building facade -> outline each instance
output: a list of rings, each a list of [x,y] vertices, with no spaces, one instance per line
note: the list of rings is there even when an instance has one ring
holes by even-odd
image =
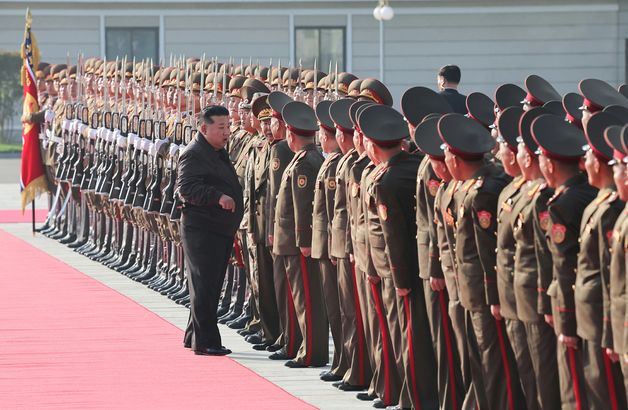
[[[403,90],[415,85],[435,87],[437,69],[444,64],[458,64],[462,69],[462,92],[480,91],[492,96],[496,86],[507,81],[521,85],[526,75],[536,73],[548,79],[561,92],[574,91],[579,80],[594,76],[615,85],[626,82],[626,49],[628,41],[628,0],[550,0],[540,1],[490,0],[390,1],[396,16],[382,25],[372,17],[377,1],[344,0],[340,1],[235,0],[227,1],[205,0],[111,0],[104,2],[81,0],[52,1],[48,0],[17,1],[3,0],[0,4],[0,50],[18,50],[23,36],[25,8],[30,6],[33,16],[33,30],[38,39],[44,62],[66,62],[68,52],[74,62],[79,52],[92,56],[151,58],[167,63],[171,55],[218,57],[222,60],[268,63],[287,65],[301,60],[306,67],[316,57],[322,71],[328,71],[329,62],[360,77],[380,77],[383,68],[383,81],[391,88],[397,106]]]

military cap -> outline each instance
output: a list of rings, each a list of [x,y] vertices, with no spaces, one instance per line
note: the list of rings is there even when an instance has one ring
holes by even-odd
[[[226,72],[229,74],[231,74],[233,72],[234,68],[234,64],[230,63],[226,63],[221,65],[218,71],[219,72],[223,73]]]
[[[363,108],[366,106],[372,105],[373,103],[369,101],[358,101],[352,100],[354,101],[352,105],[351,105],[349,109],[349,113],[350,119],[354,127],[355,128],[359,128],[358,119],[358,112]]]
[[[252,78],[251,78],[244,80],[243,87],[250,87],[256,90],[257,92],[270,93],[270,91],[266,85],[258,79]]]
[[[199,92],[202,86],[201,83],[201,73],[197,72],[196,72],[190,77],[191,87],[192,91]]]
[[[288,70],[287,67],[281,67],[281,69],[278,67],[274,67],[272,70],[270,79],[271,85],[282,85],[283,81],[283,74]]]
[[[247,109],[251,109],[252,107],[251,105],[255,94],[260,92],[259,91],[252,87],[248,86],[243,86],[240,91],[241,91],[241,96],[242,102],[241,100],[239,107]]]
[[[567,121],[581,128],[582,128],[582,112],[580,108],[583,102],[583,97],[579,94],[571,92],[564,95],[562,102],[563,108],[566,114],[566,121]]]
[[[623,106],[619,105],[610,105],[606,107],[605,107],[603,111],[609,113],[613,115],[622,121],[623,124],[628,123],[628,107]]]
[[[407,121],[415,127],[422,122],[426,115],[433,113],[443,114],[452,112],[452,108],[443,96],[426,87],[419,86],[408,89],[403,95],[401,101],[401,109]]]
[[[241,89],[243,86],[246,79],[245,77],[239,75],[235,75],[237,76],[232,77],[228,84],[229,91],[229,95],[232,97],[237,97],[241,98]]]
[[[178,77],[180,71],[178,68],[174,68],[170,73],[169,75],[169,79],[167,83],[167,85],[174,87],[178,87],[179,86],[177,83],[177,75]]]
[[[370,101],[364,101],[368,103],[366,104],[358,107],[355,112],[355,116],[356,122],[355,129],[356,129],[361,132],[359,125],[360,118],[365,109],[371,106],[376,104]]]
[[[319,71],[310,70],[305,76],[304,79],[304,89],[307,90],[313,90],[315,86],[314,81],[316,76],[316,82],[317,82],[316,86],[318,86],[318,81],[322,78],[326,76],[326,73]]]
[[[390,106],[379,104],[374,104],[365,108],[363,112],[364,115],[360,115],[358,121],[360,129],[364,135],[376,144],[385,147],[396,145],[409,136],[409,131],[403,115]]]
[[[331,74],[323,77],[318,80],[317,89],[323,91],[330,90],[331,88],[332,83],[331,79],[332,75]]]
[[[545,103],[543,106],[549,113],[562,117],[564,117],[566,114],[561,100],[553,100]]]
[[[468,117],[477,121],[481,124],[488,128],[494,123],[495,119],[494,103],[489,97],[482,93],[478,92],[473,92],[466,97],[466,105],[468,113]]]
[[[347,90],[347,96],[353,98],[358,98],[360,94],[360,90],[363,80],[358,78],[358,79],[353,80],[350,84]]]
[[[391,94],[387,87],[383,83],[378,80],[374,78],[368,78],[361,82],[360,88],[360,92],[359,97],[363,98],[367,98],[378,104],[383,104],[389,106],[393,106],[393,99]]]
[[[526,91],[520,87],[514,84],[508,83],[500,85],[495,91],[494,97],[496,108],[501,111],[502,111],[509,107],[514,106],[521,106],[521,102],[526,96]]]
[[[319,128],[316,116],[314,110],[308,105],[302,102],[293,101],[286,104],[282,110],[282,116],[289,130],[298,135],[304,137],[314,137]]]
[[[268,98],[268,102],[273,111],[273,116],[279,119],[283,120],[282,111],[285,105],[294,100],[290,96],[280,91],[274,91],[269,94]]]
[[[544,108],[542,107],[536,107],[524,112],[521,116],[519,122],[519,136],[517,139],[517,143],[524,143],[529,153],[535,155],[538,149],[538,145],[532,135],[531,125],[533,121],[541,115],[550,113]]]
[[[586,139],[588,144],[583,147],[584,152],[591,149],[595,155],[603,161],[607,162],[611,160],[613,156],[612,148],[606,141],[604,137],[604,131],[609,127],[613,125],[623,125],[620,120],[613,115],[607,112],[596,112],[588,120],[584,129]]]
[[[211,73],[206,77],[204,90],[209,91],[214,91],[214,82],[215,80],[217,93],[222,94],[224,90],[223,89],[223,80],[226,84],[230,84],[232,78],[228,74],[220,73],[216,74],[217,73]],[[226,74],[226,79],[223,78]],[[216,78],[214,81],[214,76]]]
[[[338,92],[342,95],[349,95],[349,87],[352,82],[358,79],[358,77],[351,73],[346,72],[338,73],[338,81],[337,79],[338,87]],[[335,85],[336,79],[334,75],[333,81],[332,88],[335,89]]]
[[[40,62],[36,68],[35,73],[36,78],[41,79],[45,78],[44,71],[49,65],[49,63],[44,62]]]
[[[323,100],[317,104],[315,111],[320,126],[330,132],[335,133],[335,125],[330,115],[330,106],[332,105],[332,101],[328,100]]]
[[[308,74],[313,71],[310,69],[303,69],[300,71],[299,84],[303,86],[305,85],[305,79]]]
[[[56,64],[51,70],[51,76],[53,80],[59,80],[60,78],[60,73],[66,69],[66,64]]]
[[[581,81],[578,86],[580,92],[584,98],[582,109],[586,109],[591,113],[602,110],[605,107],[609,105],[619,105],[628,107],[628,99],[607,83],[598,79],[586,79]]]
[[[438,123],[442,114],[431,114],[427,117],[419,124],[416,127],[414,138],[414,140],[418,148],[425,154],[431,157],[439,160],[443,160],[445,156],[444,151],[442,147],[443,143],[438,132]]]
[[[220,71],[223,65],[222,63],[209,60],[210,61],[206,61],[206,71],[209,72],[213,72]]]
[[[298,69],[294,68],[290,68],[292,69],[286,69],[283,74],[282,79],[282,83],[284,87],[295,87],[297,84],[299,73]]]
[[[332,103],[329,109],[331,118],[335,124],[337,128],[344,132],[353,133],[353,124],[350,117],[349,110],[353,103],[355,103],[355,100],[348,98],[343,98]]]
[[[610,165],[614,165],[625,159],[628,153],[626,149],[627,147],[625,143],[628,136],[628,132],[623,131],[628,129],[628,126],[613,125],[608,127],[604,131],[604,138],[607,144],[612,148],[613,152],[613,159],[607,163]]]
[[[272,117],[272,110],[268,103],[268,94],[262,94],[253,100],[252,107],[252,111],[253,113],[257,118],[259,121],[268,120]]]
[[[487,128],[478,122],[458,113],[449,113],[440,118],[438,122],[438,129],[439,135],[445,146],[451,153],[465,160],[479,160],[483,158],[484,154],[492,150],[495,146],[495,142]]]
[[[516,151],[518,142],[517,140],[520,135],[519,130],[519,122],[524,112],[522,106],[511,106],[502,111],[502,112],[498,119],[498,123],[499,135],[497,139],[498,142],[505,142],[512,151]]]
[[[43,68],[41,72],[42,72],[42,76],[41,78],[47,81],[51,79],[50,77],[51,73],[52,66],[53,65],[49,64]]]
[[[624,97],[628,98],[628,84],[621,84],[618,88],[618,92],[624,96]]]
[[[133,75],[133,63],[131,62],[127,62],[124,67],[124,74],[126,78],[131,78]],[[176,70],[171,70],[174,71]]]
[[[170,81],[170,76],[173,70],[175,69],[172,67],[164,67],[166,68],[162,69],[160,75],[158,84],[161,86],[169,85]]]
[[[264,66],[260,66],[255,68],[255,77],[264,82],[268,81],[269,77],[269,68]]]
[[[234,76],[240,75],[243,76],[244,74],[244,68],[242,65],[238,65],[234,67],[232,74]]]
[[[254,65],[247,65],[245,68],[244,73],[245,77],[250,78],[254,78],[256,66]]]
[[[543,78],[537,75],[530,75],[525,80],[525,86],[527,90],[527,94],[522,102],[534,106],[540,106],[551,100],[560,100],[561,96],[549,82]]]
[[[539,155],[542,154],[551,159],[562,161],[578,161],[584,154],[583,147],[587,141],[583,132],[575,126],[567,122],[562,118],[551,114],[542,114],[533,121],[531,126],[532,132],[532,136],[540,148],[535,152]]]

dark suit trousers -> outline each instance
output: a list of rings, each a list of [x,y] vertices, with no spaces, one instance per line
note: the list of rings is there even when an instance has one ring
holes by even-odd
[[[181,233],[183,246],[185,254],[186,274],[188,281],[190,300],[190,314],[184,341],[191,344],[193,349],[198,349],[210,347],[220,347],[222,343],[217,324],[217,318],[216,314],[221,290],[229,258],[233,244],[233,238],[210,232],[202,226],[190,225],[181,225]]]

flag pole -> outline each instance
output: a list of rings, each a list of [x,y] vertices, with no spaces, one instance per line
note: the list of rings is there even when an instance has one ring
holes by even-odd
[[[33,199],[31,203],[32,213],[32,233],[34,237],[36,235],[35,216],[35,199]]]

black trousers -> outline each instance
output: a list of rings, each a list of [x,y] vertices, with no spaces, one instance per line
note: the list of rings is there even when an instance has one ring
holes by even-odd
[[[231,252],[234,238],[214,233],[200,226],[181,224],[181,235],[185,257],[186,275],[188,281],[190,300],[190,315],[183,342],[191,344],[193,350],[211,347],[221,347],[222,343],[217,324],[217,308],[227,266]]]

